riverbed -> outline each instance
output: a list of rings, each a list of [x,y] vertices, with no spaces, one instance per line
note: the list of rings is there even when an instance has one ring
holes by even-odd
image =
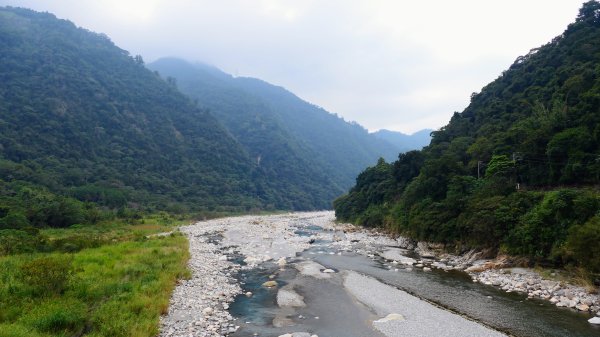
[[[414,267],[413,263],[404,263],[384,258],[386,251],[401,250],[394,239],[364,231],[345,233],[334,224],[333,212],[316,212],[257,217],[243,217],[213,220],[181,228],[192,241],[201,241],[202,251],[210,251],[211,256],[202,256],[203,261],[213,265],[214,278],[225,276],[227,293],[216,301],[192,308],[187,316],[178,311],[178,320],[170,314],[163,318],[162,336],[278,336],[296,333],[294,336],[495,336],[600,336],[600,329],[586,321],[592,316],[569,309],[556,307],[545,301],[530,299],[519,293],[507,293],[493,287],[473,282],[465,272]],[[176,307],[186,308],[185,301],[193,301],[194,293],[186,286],[185,298],[177,298],[177,289],[172,300]],[[214,292],[224,292],[217,287],[208,288],[200,286],[196,292],[205,298],[214,298]],[[418,262],[423,258],[407,251],[405,256]],[[211,321],[210,329],[201,323]],[[181,317],[189,317],[189,322],[182,321]],[[217,313],[218,319],[210,320]]]

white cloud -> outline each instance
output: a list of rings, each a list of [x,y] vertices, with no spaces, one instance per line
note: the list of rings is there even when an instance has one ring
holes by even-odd
[[[89,29],[109,35],[117,45],[150,61],[163,56],[179,56],[190,60],[211,63],[236,75],[257,77],[288,88],[299,96],[372,130],[384,128],[409,132],[426,127],[439,127],[445,124],[454,111],[461,111],[468,104],[470,95],[498,76],[518,56],[549,41],[574,20],[583,0],[544,1],[540,0],[452,0],[409,1],[405,0],[299,0],[223,0],[219,1],[201,0],[9,0],[4,3],[52,12]]]

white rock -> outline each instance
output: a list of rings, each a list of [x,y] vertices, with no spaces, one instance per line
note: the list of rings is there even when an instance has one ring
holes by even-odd
[[[588,320],[589,323],[593,324],[600,325],[600,317],[596,316],[597,317],[594,317]]]
[[[294,291],[289,289],[280,289],[277,294],[276,300],[279,307],[304,307],[305,305],[303,297]]]
[[[212,315],[214,311],[211,307],[208,307],[202,310],[203,315],[208,316]]]
[[[331,275],[327,273],[322,273],[321,270],[325,269],[323,266],[313,261],[305,261],[295,265],[296,269],[303,275],[310,276],[321,279],[331,278]]]
[[[325,273],[335,273],[335,271],[331,269],[326,269],[321,272]]]
[[[390,313],[392,314],[389,314],[385,317],[375,321],[372,322],[375,323],[385,323],[391,321],[401,321],[405,320],[404,316],[403,316],[400,314],[394,313]]]

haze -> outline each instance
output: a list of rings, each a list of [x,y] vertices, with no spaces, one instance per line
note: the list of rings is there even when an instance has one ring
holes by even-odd
[[[468,105],[470,95],[494,79],[519,56],[559,35],[576,16],[583,0],[545,1],[538,0],[478,1],[473,0],[439,1],[290,1],[261,0],[257,1],[227,0],[223,1],[99,0],[84,1],[70,0],[14,0],[2,4],[51,12],[82,27],[106,34],[119,46],[134,55],[141,54],[148,63],[163,56],[175,56],[211,64],[237,76],[256,77],[285,87],[304,99],[373,130],[382,128],[410,133],[425,128],[438,128],[446,124],[454,111],[461,111]]]

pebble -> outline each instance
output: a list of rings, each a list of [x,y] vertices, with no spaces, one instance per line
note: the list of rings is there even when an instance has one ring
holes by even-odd
[[[234,318],[228,313],[229,305],[242,290],[239,283],[232,276],[243,270],[250,269],[265,261],[274,260],[282,268],[286,265],[286,257],[295,257],[296,253],[309,248],[308,239],[294,235],[294,225],[304,218],[309,218],[318,225],[324,225],[334,220],[333,212],[314,212],[298,214],[286,214],[265,217],[257,216],[248,216],[204,221],[181,227],[180,231],[188,237],[190,257],[188,265],[192,275],[189,280],[179,280],[172,294],[167,314],[160,318],[160,337],[222,337],[236,332],[240,327],[233,324]],[[243,256],[247,266],[241,266],[230,261],[228,256],[238,251]],[[253,296],[252,292],[246,292],[247,297]]]
[[[528,298],[538,298],[546,300],[558,307],[565,307],[574,309],[584,312],[597,312],[600,305],[600,296],[595,294],[588,293],[584,288],[566,284],[562,284],[558,281],[546,280],[532,270],[518,268],[492,269],[479,272],[471,272],[470,274],[474,282],[479,282],[484,284],[496,286],[507,292],[520,292],[526,294]]]

